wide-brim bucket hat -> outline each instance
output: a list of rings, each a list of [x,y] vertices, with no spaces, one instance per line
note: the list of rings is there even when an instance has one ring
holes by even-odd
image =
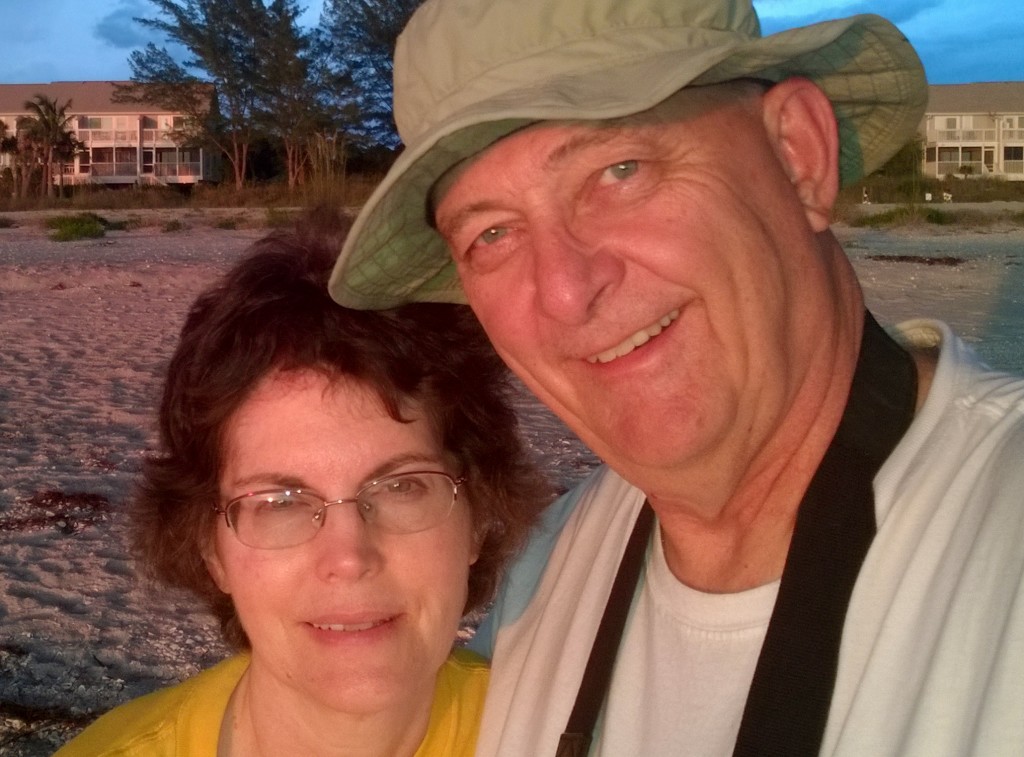
[[[597,120],[631,115],[653,107],[685,86],[707,85],[747,77],[773,81],[801,75],[815,82],[831,100],[840,131],[840,180],[846,185],[878,168],[915,136],[928,98],[923,66],[908,40],[893,24],[876,15],[859,15],[761,36],[759,20],[748,0],[427,0],[416,12],[398,39],[394,62],[394,114],[405,148],[359,213],[331,276],[330,291],[339,304],[362,309],[380,309],[412,301],[465,302],[446,244],[433,227],[427,205],[428,192],[446,171],[507,135],[536,121]]]

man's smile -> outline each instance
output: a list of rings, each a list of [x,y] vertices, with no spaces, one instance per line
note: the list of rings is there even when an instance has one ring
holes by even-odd
[[[679,316],[679,309],[675,308],[656,322],[636,332],[617,345],[596,355],[586,358],[591,363],[607,363],[624,356],[628,354],[662,332],[667,326]]]

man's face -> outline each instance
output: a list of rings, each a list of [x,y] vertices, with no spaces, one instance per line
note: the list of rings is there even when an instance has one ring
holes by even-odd
[[[507,363],[594,451],[621,472],[669,472],[730,448],[749,456],[776,427],[804,377],[801,361],[816,333],[815,308],[826,307],[829,275],[818,254],[815,234],[764,126],[757,96],[723,104],[712,89],[678,95],[672,122],[622,125],[546,124],[526,129],[496,143],[465,168],[437,204],[437,227],[450,245],[469,302]]]

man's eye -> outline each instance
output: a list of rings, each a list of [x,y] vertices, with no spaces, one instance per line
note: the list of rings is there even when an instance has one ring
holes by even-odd
[[[501,227],[491,227],[484,231],[477,239],[478,242],[484,245],[489,245],[496,242],[506,235],[508,229]]]
[[[628,160],[616,163],[609,166],[605,169],[604,173],[607,178],[614,181],[621,181],[630,177],[638,171],[638,161],[634,160]]]

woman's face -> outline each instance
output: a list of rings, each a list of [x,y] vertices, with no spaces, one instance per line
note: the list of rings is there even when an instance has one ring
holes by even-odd
[[[410,534],[382,533],[361,520],[352,502],[329,506],[324,524],[310,541],[280,550],[246,547],[219,516],[207,565],[218,586],[230,596],[253,648],[249,682],[284,697],[294,695],[318,705],[353,714],[377,712],[412,701],[431,702],[436,673],[448,655],[466,602],[469,569],[477,557],[469,507],[460,497],[448,518],[433,528]],[[413,422],[403,424],[389,417],[374,392],[350,380],[330,380],[315,371],[271,372],[234,414],[225,428],[223,469],[220,480],[221,504],[248,492],[284,488],[312,490],[328,501],[354,496],[364,484],[388,474],[428,469],[460,474],[447,468],[435,433],[414,406],[404,412]]]

